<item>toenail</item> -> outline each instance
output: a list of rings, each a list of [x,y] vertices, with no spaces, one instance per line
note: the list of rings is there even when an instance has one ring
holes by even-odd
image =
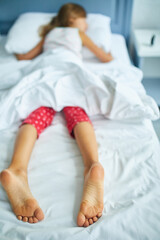
[[[33,222],[36,223],[38,222],[38,219],[35,217],[33,217]]]
[[[17,216],[18,220],[22,220],[22,216]]]
[[[26,222],[28,221],[28,217],[23,217],[23,221]]]
[[[29,223],[33,223],[33,218],[31,216],[29,219]]]
[[[85,227],[88,227],[89,225],[89,223],[87,219],[84,224]]]
[[[98,213],[97,216],[100,217],[102,216],[102,213]]]
[[[93,220],[94,222],[98,220],[98,218],[97,217],[93,217]]]
[[[89,219],[89,224],[93,224],[93,220],[91,219]]]

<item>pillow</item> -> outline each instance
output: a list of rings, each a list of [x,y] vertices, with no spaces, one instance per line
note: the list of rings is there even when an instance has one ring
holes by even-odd
[[[88,14],[87,17],[88,28],[86,32],[86,33],[93,41],[96,45],[102,48],[105,52],[109,52],[111,49],[111,31],[110,24],[111,20],[110,17],[100,14]],[[96,56],[87,48],[83,46],[82,52],[83,58],[92,58]]]
[[[24,54],[26,53],[36,46],[41,39],[41,38],[38,33],[38,29],[40,25],[42,25],[47,24],[56,13],[52,14],[44,13],[25,13],[20,15],[11,28],[8,33],[6,42],[5,47],[6,50],[10,53],[15,53]]]
[[[41,25],[43,25],[47,24],[56,13],[32,13],[28,12],[30,13],[24,13],[20,15],[11,28],[8,33],[5,48],[9,53],[15,53],[24,54],[26,53],[36,46],[41,39],[41,38],[38,33],[38,30]],[[86,33],[98,46],[103,48],[106,52],[110,51],[111,43],[110,18],[101,14],[87,14],[87,18],[88,28]],[[83,58],[89,58],[94,56],[95,55],[86,48],[84,47],[83,46],[82,51]]]

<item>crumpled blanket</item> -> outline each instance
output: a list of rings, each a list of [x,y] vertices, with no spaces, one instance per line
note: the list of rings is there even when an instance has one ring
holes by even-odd
[[[89,116],[100,114],[109,119],[131,119],[138,120],[146,118],[153,120],[159,118],[159,113],[157,105],[153,99],[149,96],[146,93],[141,82],[142,78],[142,71],[135,67],[123,64],[116,60],[106,64],[106,70],[102,72],[96,72],[86,67],[82,60],[69,50],[60,49],[48,50],[26,64],[14,70],[11,67],[11,71],[5,72],[1,71],[0,98],[0,130],[5,129],[14,124],[19,125],[21,120],[26,118],[31,112],[41,106],[48,106],[59,112],[66,106],[78,106],[84,109]],[[14,85],[9,88],[4,87],[6,83],[11,81],[11,76],[13,76],[16,80]]]

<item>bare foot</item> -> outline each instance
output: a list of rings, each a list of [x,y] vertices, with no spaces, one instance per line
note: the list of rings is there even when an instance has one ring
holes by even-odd
[[[81,226],[87,227],[95,222],[102,216],[103,206],[104,183],[104,170],[101,164],[99,162],[92,164],[92,165],[89,170],[86,169],[84,176],[84,185],[82,201],[81,203],[79,212],[77,218],[77,224],[78,226],[83,227]]]
[[[29,188],[27,177],[27,174],[21,170],[14,170],[10,168],[3,170],[0,174],[0,179],[1,183],[7,194],[12,207],[13,211],[16,215],[18,219],[23,221],[26,222],[32,223],[36,223],[44,218],[44,215],[36,200],[33,196]]]

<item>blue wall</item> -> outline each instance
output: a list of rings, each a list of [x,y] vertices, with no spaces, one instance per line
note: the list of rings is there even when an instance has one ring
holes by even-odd
[[[69,2],[77,3],[81,5],[85,8],[87,12],[92,13],[101,13],[105,15],[110,16],[112,20],[111,24],[112,32],[117,33],[123,34],[127,41],[129,36],[132,11],[132,6],[133,0],[78,0],[73,0],[69,1],[65,0],[0,0],[0,34],[7,34],[9,29],[20,14],[26,12],[57,12],[62,4]]]

